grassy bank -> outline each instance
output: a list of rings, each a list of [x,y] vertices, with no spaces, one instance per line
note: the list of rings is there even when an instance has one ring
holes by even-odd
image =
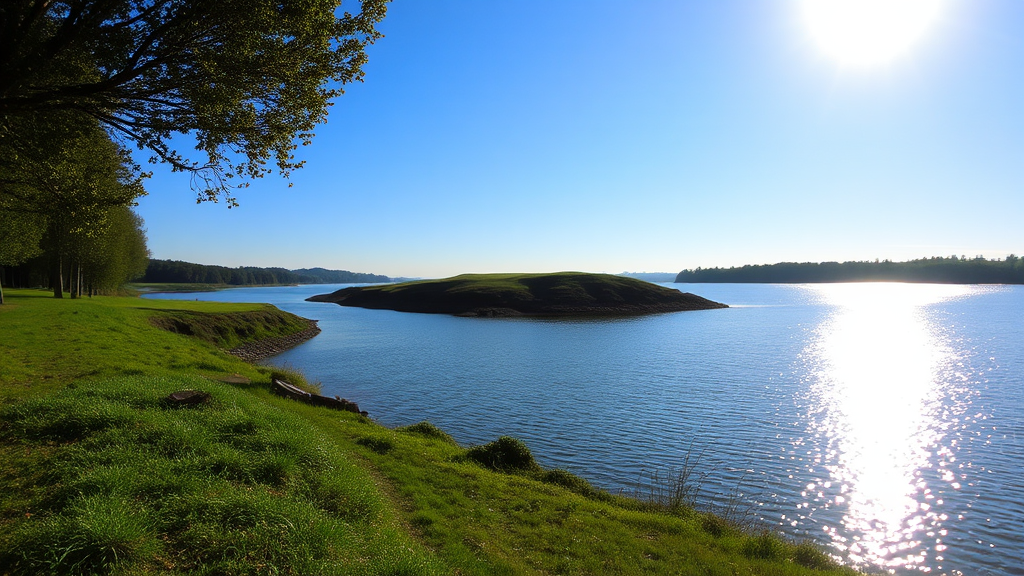
[[[159,328],[160,318],[184,318],[199,326],[215,325],[234,316],[257,322],[268,306],[109,298],[55,301],[40,293],[9,291],[10,305],[0,307],[0,556],[0,573],[393,574],[773,574],[839,573],[814,546],[794,546],[768,534],[743,534],[720,519],[683,508],[672,510],[602,493],[571,474],[538,468],[524,445],[509,438],[468,450],[428,423],[391,431],[357,415],[304,405],[269,394],[270,369],[248,365],[222,352],[234,342],[288,332],[288,323],[262,322],[262,332],[231,329],[228,337],[199,338]],[[189,409],[168,407],[161,399],[179,389],[200,389],[213,395],[209,404]]]

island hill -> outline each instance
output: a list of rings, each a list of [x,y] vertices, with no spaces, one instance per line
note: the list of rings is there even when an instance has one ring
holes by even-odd
[[[395,284],[344,288],[333,293],[313,296],[306,300],[316,302],[331,302],[346,306],[424,313],[441,313],[465,316],[567,316],[632,315],[725,308],[729,306],[702,297],[627,277],[576,272],[562,272],[543,274],[466,274],[445,279],[418,281]]]

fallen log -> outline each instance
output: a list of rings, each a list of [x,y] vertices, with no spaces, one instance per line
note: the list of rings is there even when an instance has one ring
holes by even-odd
[[[333,409],[351,412],[365,416],[368,416],[368,412],[360,410],[356,403],[336,396],[332,398],[307,392],[302,390],[291,384],[282,380],[276,379],[272,379],[272,391],[282,396],[312,405],[325,407]]]

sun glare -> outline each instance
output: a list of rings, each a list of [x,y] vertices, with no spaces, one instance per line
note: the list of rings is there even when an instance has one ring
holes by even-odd
[[[804,19],[815,41],[826,54],[845,66],[866,68],[885,64],[903,55],[927,33],[944,10],[947,0],[801,0]]]
[[[819,499],[832,499],[828,504],[846,510],[842,520],[846,532],[830,530],[835,548],[845,552],[852,561],[889,569],[922,565],[928,548],[943,546],[941,527],[946,518],[932,507],[932,492],[959,488],[959,484],[945,486],[923,471],[930,470],[933,454],[950,446],[945,438],[947,424],[939,400],[946,392],[939,373],[955,360],[954,353],[925,311],[929,305],[966,296],[977,290],[966,286],[859,283],[808,286],[834,308],[831,318],[823,324],[807,356],[817,361],[816,401],[814,427],[831,441],[822,465],[830,475],[817,482],[834,490],[818,492]]]

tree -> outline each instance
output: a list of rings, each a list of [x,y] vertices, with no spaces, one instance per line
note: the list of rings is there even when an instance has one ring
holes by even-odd
[[[5,210],[0,204],[0,305],[4,304],[2,270],[4,266],[12,266],[17,265],[40,253],[39,244],[43,229],[39,216],[31,214],[21,214]]]
[[[361,0],[358,14],[339,13],[339,0],[5,0],[0,3],[0,123],[10,123],[27,114],[68,111],[95,119],[111,131],[145,147],[175,170],[192,172],[198,201],[224,199],[234,206],[228,183],[232,177],[257,178],[274,171],[266,165],[272,160],[283,177],[302,165],[292,155],[298,144],[309,144],[315,126],[325,120],[331,99],[340,94],[345,84],[362,79],[366,45],[381,37],[375,28],[385,15],[388,0]],[[192,135],[204,159],[193,161],[173,149],[170,139],[176,133]]]
[[[146,245],[146,238],[142,220],[131,208],[124,206],[110,208],[106,219],[107,225],[101,234],[94,235],[81,245],[80,261],[81,277],[79,289],[84,282],[90,295],[97,291],[114,290],[126,283],[145,274],[150,255]]]
[[[0,209],[11,214],[32,215],[43,228],[42,247],[52,261],[54,297],[62,297],[64,264],[79,263],[80,247],[88,238],[103,233],[111,208],[128,206],[145,193],[139,168],[131,159],[129,152],[111,139],[95,120],[66,112],[57,112],[32,118],[18,118],[34,129],[24,131],[24,136],[16,143],[9,139],[0,140]]]

